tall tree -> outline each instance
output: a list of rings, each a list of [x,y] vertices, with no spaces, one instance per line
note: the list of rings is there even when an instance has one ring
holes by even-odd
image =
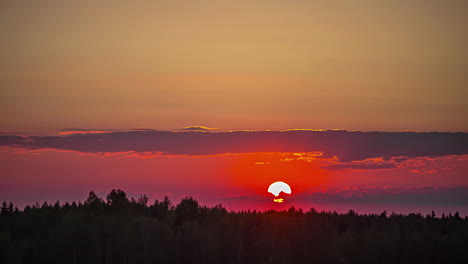
[[[9,211],[6,201],[3,201],[1,209],[1,215],[5,216],[9,214]]]

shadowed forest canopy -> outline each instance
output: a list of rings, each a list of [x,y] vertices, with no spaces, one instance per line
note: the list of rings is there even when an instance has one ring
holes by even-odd
[[[313,208],[306,212],[293,208],[283,211],[228,211],[221,205],[210,207],[202,206],[191,197],[184,198],[175,206],[166,196],[163,201],[156,200],[153,205],[148,205],[148,197],[144,195],[137,198],[129,198],[125,192],[119,189],[110,191],[105,200],[91,191],[85,202],[35,204],[20,210],[11,203],[3,202],[0,219],[0,253],[3,263],[468,263],[466,248],[468,237],[468,216],[461,217],[458,213],[440,216],[415,214],[403,215],[384,212],[380,214],[360,215],[351,210],[346,215],[334,212],[318,212]]]

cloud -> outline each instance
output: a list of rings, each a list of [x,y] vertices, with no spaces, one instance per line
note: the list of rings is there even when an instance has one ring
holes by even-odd
[[[321,167],[321,168],[332,171],[344,171],[369,170],[390,169],[391,169],[399,167],[398,166],[394,164],[333,164],[335,165],[330,165]]]
[[[27,138],[27,137],[19,135],[1,135],[0,133],[0,146],[13,146],[17,145],[18,142],[24,142]]]
[[[99,134],[108,133],[119,132],[119,130],[106,129],[102,130],[98,129],[91,129],[71,128],[67,128],[65,129],[64,129],[57,134],[60,136],[67,136],[77,134]],[[149,131],[152,129],[138,128],[140,129],[120,130],[120,132],[139,131]]]
[[[108,133],[112,133],[112,131],[96,130],[85,130],[79,129],[81,130],[64,130],[58,133],[58,135],[63,136],[65,136],[77,134],[99,134]]]
[[[184,131],[209,131],[216,130],[219,128],[212,128],[204,126],[188,126],[179,130]]]
[[[191,156],[210,155],[216,155],[230,153],[289,152],[320,152],[324,154],[320,158],[329,158],[336,157],[342,162],[350,162],[382,157],[384,161],[395,157],[415,157],[455,155],[463,155],[468,154],[468,133],[450,133],[380,132],[338,131],[261,131],[211,132],[191,131],[183,132],[161,131],[146,129],[139,130],[115,131],[107,133],[78,133],[50,136],[30,136],[0,135],[0,146],[19,148],[31,150],[51,149],[75,151],[86,153],[113,153],[117,152],[158,153],[162,155],[187,155]],[[385,168],[373,165],[360,165],[360,169]],[[342,167],[330,167],[336,169],[346,169]]]

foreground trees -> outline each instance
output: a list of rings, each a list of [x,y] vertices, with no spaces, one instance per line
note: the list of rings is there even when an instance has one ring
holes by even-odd
[[[435,214],[424,216],[419,214],[401,215],[383,213],[379,215],[359,215],[352,211],[346,214],[296,210],[259,212],[255,211],[229,212],[220,205],[209,208],[201,206],[192,198],[184,199],[174,207],[167,197],[148,206],[148,197],[144,196],[131,200],[123,190],[112,190],[104,200],[91,191],[85,203],[48,204],[28,206],[22,211],[7,203],[2,204],[0,220],[0,263],[180,263],[468,263],[468,219],[460,217],[458,213],[453,216],[437,218]]]

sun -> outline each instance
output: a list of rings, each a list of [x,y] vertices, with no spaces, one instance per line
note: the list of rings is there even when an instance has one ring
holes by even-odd
[[[286,194],[291,195],[292,193],[291,187],[286,183],[282,181],[278,181],[273,183],[268,187],[268,193],[270,193],[274,195],[276,197],[272,200],[275,202],[280,203],[284,202],[284,198],[280,197],[279,197],[281,193],[285,193]]]

